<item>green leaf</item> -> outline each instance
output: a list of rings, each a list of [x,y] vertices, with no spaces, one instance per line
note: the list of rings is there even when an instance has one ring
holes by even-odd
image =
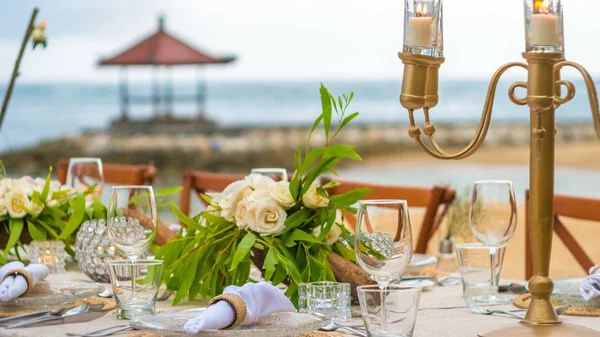
[[[7,261],[4,255],[4,253],[1,249],[0,251],[0,264],[4,265],[7,264]]]
[[[320,156],[324,154],[326,149],[322,148],[318,148],[309,152],[306,156],[300,169],[300,172],[307,172],[314,163]]]
[[[301,186],[300,187],[301,181],[301,173],[300,175],[297,169],[294,173],[290,182],[290,192],[294,200],[299,200],[299,193]]]
[[[24,226],[23,219],[15,219],[11,218],[9,221],[9,227],[10,235],[7,243],[5,248],[5,252],[9,252],[15,245],[19,240]]]
[[[186,215],[178,209],[176,205],[172,202],[171,201],[170,206],[170,207],[172,211],[179,220],[188,227],[189,230],[193,231],[198,230],[202,230],[201,226],[195,221]]]
[[[347,260],[348,260],[352,262],[356,262],[356,254],[354,250],[349,248],[340,242],[335,242],[334,245],[334,251]]]
[[[307,143],[310,143],[310,140],[311,136],[314,132],[322,120],[323,120],[324,114],[322,113],[314,122],[309,134],[308,138]]]
[[[182,276],[181,282],[175,298],[173,302],[174,305],[180,302],[188,293],[194,279],[196,275],[196,271],[199,258],[200,260],[200,251],[198,250],[191,254],[189,261],[187,261],[185,271]]]
[[[329,199],[331,203],[342,206],[346,206],[348,207],[363,199],[367,194],[371,192],[371,188],[363,188],[361,189],[356,189],[343,194],[331,196]]]
[[[322,160],[318,166],[316,167],[305,177],[301,191],[301,195],[304,195],[308,190],[316,179],[324,173],[328,171],[339,162],[342,158],[337,158],[329,158]]]
[[[353,147],[345,145],[337,144],[333,144],[328,147],[325,151],[325,157],[333,157],[348,158],[352,160],[361,161],[362,159],[356,152]]]
[[[31,221],[27,220],[28,231],[34,241],[45,241],[47,238],[47,234],[46,230],[43,227],[39,226],[41,227],[36,226],[36,224]]]
[[[266,255],[264,263],[265,273],[265,279],[270,280],[275,272],[276,270],[276,266],[278,262],[277,258],[275,254],[275,249],[269,249],[269,250]]]
[[[316,238],[311,234],[308,233],[302,230],[296,229],[295,229],[288,238],[288,241],[292,240],[293,241],[300,241],[313,243],[320,244],[324,244],[324,242],[323,241]]]
[[[280,284],[286,279],[287,275],[285,268],[279,264],[278,264],[276,268],[276,271],[273,277],[272,282],[274,285],[278,285]]]
[[[330,231],[332,226],[334,225],[337,213],[336,210],[332,210],[328,215],[328,219],[326,223],[322,228],[321,232],[319,236],[319,240],[323,240],[329,232]]]
[[[176,193],[177,193],[183,190],[183,187],[181,186],[177,187],[174,187],[158,189],[159,190],[154,191],[154,196],[156,197],[160,197],[170,195]]]
[[[230,271],[233,271],[244,258],[248,256],[251,249],[256,241],[256,236],[252,232],[248,232],[240,242],[234,255],[233,260],[231,264]]]
[[[52,171],[52,167],[50,167],[49,170],[49,172],[46,179],[41,195],[41,199],[44,201],[47,200],[48,195],[50,186],[51,175]]]
[[[339,186],[341,184],[337,181],[331,181],[322,186],[323,189],[327,189]]]
[[[58,233],[50,225],[43,221],[39,218],[38,219],[37,217],[36,222],[44,228],[50,235],[52,239],[58,239]]]
[[[355,112],[350,115],[344,118],[338,129],[340,130],[346,126],[351,121],[359,115],[359,112]]]
[[[311,209],[304,207],[295,212],[286,218],[284,225],[286,228],[291,229],[295,228],[303,224],[306,219],[311,215],[312,211]]]
[[[342,98],[340,97],[338,97],[338,102],[340,110],[343,110]]]
[[[323,112],[323,123],[325,131],[326,139],[327,140],[329,139],[329,135],[331,122],[332,112],[332,105],[329,90],[321,83],[320,92],[321,100]]]
[[[85,213],[85,198],[83,194],[77,194],[74,198],[69,200],[69,204],[71,205],[72,209],[72,213],[66,225],[63,229],[59,236],[58,240],[63,240],[70,236],[78,227],[82,224]]]

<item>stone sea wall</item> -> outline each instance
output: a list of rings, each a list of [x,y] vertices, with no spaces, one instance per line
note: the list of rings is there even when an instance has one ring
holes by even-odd
[[[293,153],[300,146],[305,148],[309,127],[299,126],[297,127],[278,127],[240,128],[220,131],[207,135],[196,134],[176,135],[170,133],[146,135],[142,134],[112,134],[100,132],[89,132],[76,136],[45,142],[34,147],[10,153],[0,154],[0,158],[10,172],[43,173],[61,157],[85,156],[100,157],[107,162],[134,164],[152,163],[163,172],[180,172],[185,168],[204,170],[236,172],[244,172],[253,167],[293,167]],[[338,142],[358,146],[358,151],[363,157],[414,150],[418,147],[408,135],[408,125],[392,125],[371,124],[350,126],[340,135]],[[529,126],[521,124],[503,124],[497,123],[492,125],[483,146],[522,145],[529,143]],[[436,140],[443,146],[461,146],[468,143],[474,134],[477,125],[445,125],[437,124]],[[591,123],[562,125],[558,127],[557,142],[573,142],[589,140],[596,137]],[[317,147],[323,145],[325,140],[323,132],[318,129],[312,137],[311,146]]]

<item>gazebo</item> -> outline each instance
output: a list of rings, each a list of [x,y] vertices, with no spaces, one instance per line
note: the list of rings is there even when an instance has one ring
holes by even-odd
[[[227,57],[219,58],[208,55],[194,48],[168,33],[164,29],[164,17],[160,16],[158,22],[158,29],[155,33],[122,52],[116,55],[99,61],[99,66],[120,66],[120,78],[119,89],[121,120],[125,121],[129,120],[128,116],[130,104],[151,104],[154,118],[158,119],[162,118],[173,119],[173,105],[175,101],[195,101],[199,118],[204,119],[206,111],[206,86],[204,74],[204,66],[214,64],[224,64],[234,61],[236,57]],[[172,80],[172,66],[197,65],[196,74],[197,80],[195,95],[181,95],[175,96]],[[152,92],[150,96],[131,95],[129,91],[128,76],[128,66],[152,66]],[[160,82],[158,76],[159,67],[164,67],[167,74],[164,80],[164,88],[161,92]],[[161,112],[161,104],[165,105]]]

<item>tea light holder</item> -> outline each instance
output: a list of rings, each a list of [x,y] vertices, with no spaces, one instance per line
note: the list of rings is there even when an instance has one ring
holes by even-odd
[[[66,259],[68,255],[65,250],[65,244],[61,241],[34,241],[30,243],[28,251],[30,263],[47,265],[50,273],[62,273],[66,272],[65,265],[66,267]]]

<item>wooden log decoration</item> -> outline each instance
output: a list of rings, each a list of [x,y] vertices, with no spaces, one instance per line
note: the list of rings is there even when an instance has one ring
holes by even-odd
[[[328,261],[331,266],[337,281],[339,282],[351,284],[351,290],[352,298],[356,300],[358,299],[356,287],[363,285],[376,284],[376,282],[367,276],[360,267],[350,261],[347,260],[335,252],[330,252],[327,257]]]
[[[159,223],[154,243],[160,246],[164,245],[175,237],[177,233],[170,230],[167,223],[159,221]],[[125,208],[123,212],[125,216],[132,217],[138,219],[143,227],[149,229],[154,230],[155,226],[151,219],[135,209],[129,208]]]

